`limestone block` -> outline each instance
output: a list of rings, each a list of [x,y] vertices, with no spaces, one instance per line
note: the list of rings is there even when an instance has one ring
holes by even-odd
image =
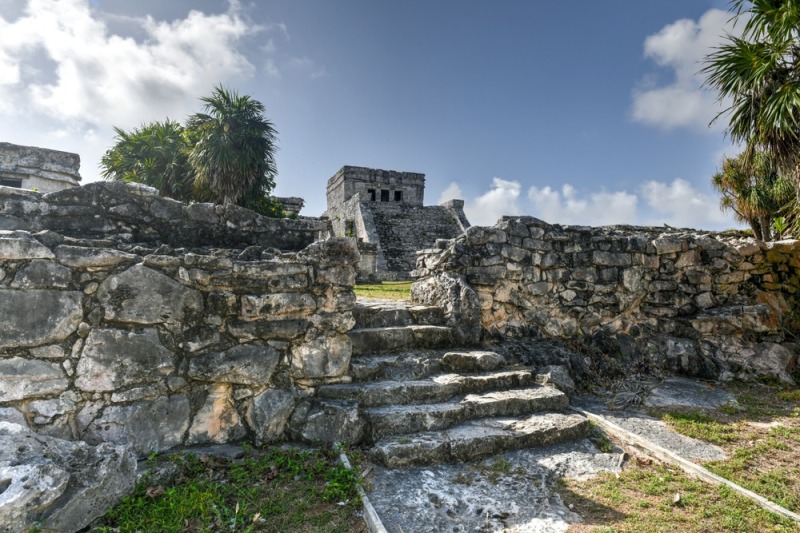
[[[204,404],[196,414],[191,425],[186,443],[187,445],[211,442],[221,444],[237,440],[243,437],[246,432],[233,403],[232,392],[232,385],[228,383],[211,385]]]
[[[0,348],[37,346],[63,340],[76,330],[82,319],[83,312],[81,306],[82,296],[81,292],[46,290],[0,290]]]
[[[83,247],[62,245],[57,247],[55,251],[57,260],[62,264],[70,267],[81,268],[109,268],[123,264],[131,263],[138,258],[134,255],[111,249],[102,249]]]
[[[11,285],[12,288],[31,289],[46,288],[66,288],[69,284],[71,273],[69,269],[54,262],[41,260],[35,260],[18,271]]]
[[[91,391],[112,391],[118,388],[144,382],[154,381],[174,370],[173,354],[161,342],[155,329],[145,329],[140,333],[108,329],[93,329],[87,338],[77,367],[75,385],[82,390]]]
[[[292,347],[291,358],[291,371],[294,376],[300,378],[315,378],[334,377],[343,375],[348,371],[352,348],[351,342],[347,335],[340,334],[323,337]]]
[[[227,325],[228,331],[241,342],[249,342],[260,339],[269,340],[291,340],[300,337],[306,333],[308,326],[308,320],[304,319],[296,319],[274,320],[263,319],[248,321],[237,319],[230,319]]]
[[[486,351],[471,351],[467,352],[448,352],[442,358],[442,363],[453,372],[479,372],[495,370],[506,365],[506,361],[503,356],[494,352]]]
[[[150,401],[143,401],[128,405],[113,405],[105,408],[100,416],[90,421],[83,427],[89,413],[78,415],[79,429],[84,435],[84,440],[90,443],[107,442],[118,444],[130,444],[138,455],[143,455],[154,451],[165,450],[180,444],[184,434],[189,427],[190,405],[187,396],[174,396]],[[97,408],[96,404],[87,408]]]
[[[0,410],[0,422],[7,422],[23,426],[27,426],[27,421],[26,423],[25,417],[22,412],[15,408],[11,407],[2,407]]]
[[[28,410],[34,417],[34,422],[39,423],[47,423],[54,417],[75,411],[77,403],[81,400],[81,396],[77,393],[73,391],[66,391],[57,398],[53,399],[31,401],[28,405]]]
[[[538,369],[535,379],[536,383],[543,385],[548,385],[553,387],[568,395],[572,395],[576,391],[576,386],[574,381],[570,375],[567,367],[560,365],[549,365]]]
[[[652,244],[655,248],[658,255],[680,252],[680,251],[684,250],[685,242],[680,237],[672,235],[662,235],[655,239]]]
[[[6,359],[0,359],[0,402],[11,401],[62,393],[68,386],[68,381],[63,371],[58,363],[52,363],[39,360],[29,360],[18,357],[13,357]]]
[[[601,266],[624,267],[632,266],[632,258],[631,254],[625,253],[616,253],[610,252],[594,251],[592,254],[592,260],[593,264]]]
[[[307,316],[316,310],[316,301],[312,295],[305,293],[277,293],[258,296],[254,295],[243,295],[241,307],[242,317],[248,319],[277,317],[278,318]]]
[[[360,442],[364,437],[366,426],[366,418],[360,414],[357,402],[352,402],[313,399],[305,400],[297,407],[290,421],[290,431],[293,437],[308,442],[338,442],[348,444],[354,444]]]
[[[269,383],[280,358],[279,352],[271,346],[249,345],[239,345],[222,352],[215,352],[191,358],[189,362],[188,378],[203,381],[231,383],[246,385],[265,385]]]
[[[255,396],[249,404],[246,414],[248,424],[255,434],[258,443],[276,442],[283,439],[285,430],[289,419],[295,407],[296,401],[295,396],[291,391],[272,389]]]
[[[171,278],[159,272],[138,264],[119,274],[108,278],[100,286],[97,292],[97,297],[105,309],[105,319],[110,320],[142,324],[152,324],[184,321],[187,317],[201,312],[203,308],[203,298],[199,292],[185,287]]]
[[[749,365],[755,373],[762,376],[777,377],[785,383],[792,385],[796,385],[790,374],[798,367],[798,353],[797,346],[791,344],[783,345],[775,343],[760,343],[755,346],[755,354],[749,362]]]
[[[81,530],[102,515],[133,489],[136,477],[136,457],[128,447],[105,444],[95,447],[82,442],[72,442],[36,434],[23,426],[0,421],[0,479],[7,483],[0,495],[0,525],[13,527],[13,531],[23,531],[37,524],[42,530],[70,532]]]
[[[57,345],[51,345],[47,346],[44,346],[33,348],[30,351],[32,356],[37,358],[50,359],[59,359],[64,357],[65,353],[64,349]]]
[[[28,234],[2,230],[0,233],[0,260],[20,260],[43,259],[51,259],[55,257],[53,253],[45,246],[32,238]]]

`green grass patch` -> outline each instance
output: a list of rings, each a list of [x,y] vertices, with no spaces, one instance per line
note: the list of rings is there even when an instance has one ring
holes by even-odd
[[[687,413],[666,413],[662,418],[668,425],[677,431],[687,436],[695,438],[719,445],[736,441],[740,436],[741,430],[737,424],[723,423],[705,414],[697,412],[689,412]]]
[[[359,474],[346,468],[338,462],[336,453],[324,450],[273,449],[248,451],[242,460],[232,460],[210,456],[189,454],[153,460],[149,470],[132,494],[125,498],[92,528],[91,532],[209,532],[224,531],[247,532],[337,532],[366,531],[365,523],[356,515],[361,503],[357,490]],[[171,462],[170,474],[164,478],[152,474],[157,465],[162,472]]]
[[[676,468],[660,465],[635,464],[625,469],[618,477],[610,473],[605,473],[589,481],[565,480],[558,489],[564,502],[583,518],[583,523],[570,526],[569,532],[599,531],[612,532],[662,532],[759,531],[792,532],[797,530],[794,522],[766,511],[753,502],[734,493],[725,487],[712,485],[690,478]]]
[[[385,281],[377,284],[358,284],[353,288],[357,296],[363,297],[385,299],[410,300],[410,291],[413,281]]]

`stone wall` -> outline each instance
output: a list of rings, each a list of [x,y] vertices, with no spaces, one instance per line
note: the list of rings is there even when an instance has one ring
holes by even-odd
[[[352,348],[346,332],[353,327],[354,281],[359,258],[354,243],[344,239],[329,239],[290,253],[257,245],[176,248],[157,239],[156,224],[170,225],[176,234],[165,240],[195,242],[205,234],[224,241],[224,228],[234,215],[245,221],[248,214],[214,205],[187,206],[153,196],[147,189],[108,183],[87,185],[71,197],[33,194],[0,197],[0,213],[17,217],[31,230],[0,231],[0,420],[26,425],[42,434],[90,442],[130,443],[139,454],[180,445],[232,441],[248,436],[263,442],[281,439],[294,407],[319,384],[345,380]],[[153,220],[128,230],[142,241],[127,242],[125,217],[133,218],[134,211]],[[94,219],[100,231],[93,231],[87,223],[61,224],[65,217]],[[158,218],[164,205],[175,217]],[[246,237],[231,238],[235,243],[248,242]],[[248,230],[263,238],[256,226]]]
[[[59,151],[0,142],[0,179],[7,179],[13,182],[21,182],[20,187],[28,189],[36,188],[43,192],[51,192],[77,186],[81,179],[79,172],[80,158],[77,154]]]
[[[196,246],[245,247],[251,245],[298,251],[329,233],[328,222],[317,219],[301,218],[296,220],[268,218],[238,206],[203,203],[185,204],[175,200],[159,196],[157,190],[143,185],[118,182],[95,182],[81,187],[43,195],[36,192],[0,187],[0,229],[17,229],[31,231],[50,230],[74,237],[98,239],[107,238],[117,242],[166,244],[176,248]]]
[[[567,337],[590,335],[613,351],[647,355],[656,366],[666,371],[708,378],[774,376],[790,383],[797,364],[798,346],[789,341],[797,337],[800,281],[800,241],[762,243],[737,235],[625,226],[597,228],[551,225],[531,217],[504,217],[494,228],[472,227],[463,236],[419,253],[415,276],[420,279],[411,290],[413,298],[430,301],[429,294],[453,295],[459,291],[435,291],[460,279],[478,294],[480,321],[485,335]],[[437,302],[453,307],[453,302]]]

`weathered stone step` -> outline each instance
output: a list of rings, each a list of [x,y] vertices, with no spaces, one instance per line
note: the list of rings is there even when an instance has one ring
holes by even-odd
[[[443,354],[428,350],[419,350],[396,354],[372,355],[358,355],[351,358],[349,374],[355,382],[359,382],[383,380],[399,380],[420,379],[443,372],[471,373],[498,370],[508,366],[506,359],[502,356],[494,352],[479,350],[453,351]]]
[[[435,404],[397,405],[367,408],[365,412],[369,427],[368,431],[372,443],[390,435],[445,429],[472,419],[495,417],[520,416],[540,411],[553,411],[567,408],[569,404],[568,396],[557,390],[549,387],[536,386],[528,388],[467,395],[464,399]]]
[[[353,315],[356,321],[355,327],[359,329],[385,327],[398,327],[412,325],[444,325],[444,312],[440,307],[419,305],[413,305],[408,302],[378,302],[371,300],[366,303],[361,302],[357,303],[353,310]]]
[[[533,374],[527,370],[513,370],[509,371],[465,375],[453,374],[445,374],[421,380],[397,381],[388,381],[327,385],[320,387],[317,394],[318,398],[357,401],[364,407],[373,407],[398,404],[408,404],[444,401],[458,395],[496,390],[504,390],[529,386],[533,383]]]
[[[443,366],[440,355],[423,350],[423,352],[386,355],[355,356],[350,359],[350,375],[355,382],[359,382],[383,380],[397,380],[420,379],[442,372]]]
[[[458,462],[473,461],[505,451],[544,445],[586,437],[589,430],[588,420],[579,414],[552,412],[539,413],[523,418],[489,418],[471,421],[443,431],[433,431],[388,437],[377,442],[370,452],[370,459],[391,468]]]
[[[409,326],[356,329],[351,330],[348,334],[352,344],[354,355],[362,355],[405,350],[412,348],[432,348],[446,346],[452,344],[453,340],[451,328],[440,326],[418,325]]]

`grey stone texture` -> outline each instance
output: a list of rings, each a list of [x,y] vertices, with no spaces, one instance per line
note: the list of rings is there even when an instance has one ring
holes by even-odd
[[[329,232],[328,222],[322,220],[302,217],[295,219],[276,219],[265,217],[235,205],[187,204],[159,196],[157,190],[143,185],[118,182],[95,182],[79,187],[45,194],[9,188],[0,189],[0,230],[9,229],[36,231],[49,230],[72,237],[96,239],[107,238],[128,239],[133,242],[165,244],[177,248],[189,246],[214,246],[232,248],[243,248],[253,245],[292,251],[298,251]]]
[[[138,455],[177,446],[236,441],[249,436],[265,442],[285,439],[287,422],[303,389],[346,380],[352,346],[346,333],[353,326],[354,284],[359,257],[355,242],[343,238],[312,242],[327,225],[316,221],[263,219],[244,209],[208,204],[186,205],[159,197],[148,187],[115,183],[94,183],[84,187],[46,195],[9,188],[0,189],[0,219],[19,226],[0,231],[0,396],[2,420],[25,424],[37,433],[87,441],[129,444]]]
[[[532,217],[504,217],[493,227],[470,227],[464,235],[419,252],[412,295],[414,302],[443,306],[454,324],[472,321],[474,314],[458,312],[459,293],[441,290],[442,278],[459,279],[477,294],[480,326],[471,328],[474,335],[565,337],[604,334],[626,349],[648,356],[657,370],[710,379],[773,377],[791,384],[800,349],[790,341],[800,322],[796,313],[800,298],[800,241],[758,242],[741,234],[704,232],[667,228],[612,226],[600,228],[552,225]]]
[[[104,514],[124,496],[132,490],[136,479],[136,456],[129,447],[103,443],[95,447],[82,442],[72,442],[36,434],[27,428],[16,424],[0,421],[0,478],[3,482],[3,489],[0,493],[0,530],[12,532],[25,531],[37,525],[41,530],[71,533],[79,531]]]
[[[469,224],[463,211],[463,201],[452,201],[440,206],[423,206],[425,174],[345,166],[329,179],[327,189],[327,209],[324,216],[331,220],[333,235],[354,238],[366,244],[376,245],[374,264],[368,258],[359,270],[360,277],[367,278],[371,275],[379,279],[408,279],[409,273],[415,267],[416,251],[433,246],[437,239],[451,239],[461,234]],[[372,251],[365,248],[364,251],[370,258]]]
[[[9,183],[18,182],[20,187],[27,189],[35,187],[43,193],[52,192],[77,186],[82,179],[79,173],[80,163],[80,158],[78,154],[28,146],[17,145],[5,142],[0,142],[0,179],[9,180]]]

